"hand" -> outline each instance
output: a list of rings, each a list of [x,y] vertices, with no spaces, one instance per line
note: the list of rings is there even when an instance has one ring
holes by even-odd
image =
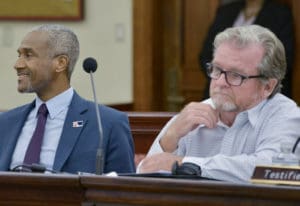
[[[139,165],[140,162],[145,158],[146,154],[135,154],[135,156],[134,161],[136,166]]]
[[[174,164],[177,160],[180,164],[183,158],[183,157],[178,156],[168,153],[163,152],[165,153],[160,153],[147,157],[143,160],[139,166],[139,171],[137,172],[141,173],[156,172],[162,170],[167,171],[171,171],[173,163]]]
[[[209,128],[213,128],[217,126],[218,118],[219,115],[217,110],[213,109],[209,104],[198,102],[192,102],[186,106],[180,113],[177,117],[175,121],[171,124],[166,133],[164,137],[160,140],[161,147],[167,152],[173,152],[177,147],[179,139],[184,136],[191,131],[200,125],[204,125]]]

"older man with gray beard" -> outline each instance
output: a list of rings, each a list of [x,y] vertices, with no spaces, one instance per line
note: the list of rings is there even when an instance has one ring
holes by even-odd
[[[185,106],[181,112],[168,122],[154,142],[147,156],[139,165],[138,172],[151,172],[161,170],[171,170],[172,165],[177,161],[181,164],[186,162],[193,163],[201,167],[203,177],[211,178],[233,182],[248,182],[257,164],[272,164],[272,157],[280,153],[280,145],[284,142],[294,143],[300,134],[300,111],[295,102],[280,93],[281,83],[286,71],[286,63],[284,47],[278,38],[268,29],[255,25],[250,26],[230,28],[217,35],[214,42],[214,54],[212,62],[207,64],[207,74],[211,78],[210,91],[210,99],[203,102],[192,102]]]

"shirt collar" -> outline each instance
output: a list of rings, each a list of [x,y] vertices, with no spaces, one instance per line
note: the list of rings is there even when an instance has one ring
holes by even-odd
[[[247,115],[247,117],[251,125],[254,126],[256,123],[259,117],[259,113],[260,114],[262,109],[266,103],[267,101],[268,100],[263,100],[263,101],[259,103],[259,104],[254,107],[250,109],[240,113],[239,115]]]
[[[74,93],[74,89],[72,87],[70,88],[56,96],[52,98],[46,102],[44,102],[38,97],[36,97],[35,104],[35,114],[37,114],[38,108],[39,108],[41,104],[45,103],[47,107],[49,114],[49,116],[52,120],[56,116],[62,111],[68,108],[70,104]]]

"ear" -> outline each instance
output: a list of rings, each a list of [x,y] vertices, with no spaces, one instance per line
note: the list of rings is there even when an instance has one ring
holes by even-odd
[[[64,55],[60,55],[56,57],[56,67],[55,71],[57,72],[61,72],[65,70],[67,70],[69,62],[69,60],[68,56]]]
[[[264,97],[266,98],[270,96],[278,82],[278,80],[274,78],[270,78],[272,79],[269,79],[267,84],[263,86],[265,87],[264,90]]]

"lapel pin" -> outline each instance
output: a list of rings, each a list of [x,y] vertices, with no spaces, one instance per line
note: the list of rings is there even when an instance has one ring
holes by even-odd
[[[83,125],[83,121],[81,120],[79,121],[74,121],[72,122],[72,126],[73,128],[82,127]]]

